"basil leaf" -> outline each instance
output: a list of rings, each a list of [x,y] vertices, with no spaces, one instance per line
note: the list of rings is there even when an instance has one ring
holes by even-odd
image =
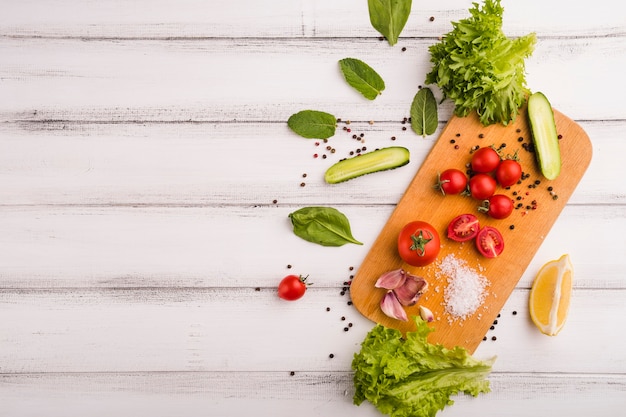
[[[336,127],[336,118],[331,114],[319,111],[311,110],[304,110],[290,116],[287,123],[288,123],[289,128],[299,135],[305,138],[326,139],[334,135]]]
[[[412,0],[368,0],[369,15],[372,26],[387,39],[390,45],[396,44],[399,36],[407,21],[411,10]]]
[[[340,68],[347,83],[359,92],[366,98],[373,101],[385,89],[385,85],[384,81],[378,73],[366,63],[360,60],[352,58],[346,58],[339,61]]]
[[[436,130],[438,126],[438,118],[437,103],[432,92],[429,88],[421,88],[415,96],[410,111],[412,129],[418,134],[424,136],[433,134]]]
[[[325,246],[341,246],[347,243],[352,243],[362,245],[362,243],[356,240],[352,235],[349,221],[345,215],[336,209],[329,207],[306,207],[289,214],[293,227],[294,233],[302,239]]]

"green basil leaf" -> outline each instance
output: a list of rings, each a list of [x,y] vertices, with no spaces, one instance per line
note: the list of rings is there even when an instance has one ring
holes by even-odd
[[[347,243],[352,243],[362,245],[362,243],[356,240],[352,235],[348,218],[338,210],[331,207],[304,207],[288,215],[293,225],[293,230],[296,235],[305,240],[324,246],[341,246]]]
[[[372,26],[387,39],[390,45],[396,44],[399,36],[405,25],[410,15],[412,0],[368,0],[369,15]]]
[[[331,114],[314,110],[304,110],[290,116],[287,123],[288,123],[289,128],[299,135],[305,138],[326,139],[334,135],[337,123],[335,117]]]
[[[347,83],[359,92],[366,98],[373,101],[385,89],[385,85],[384,81],[378,73],[366,63],[360,60],[352,58],[346,58],[339,61],[340,68]]]
[[[415,96],[410,111],[412,129],[418,134],[424,136],[433,134],[436,130],[438,126],[438,118],[437,103],[432,92],[429,88],[421,88]]]

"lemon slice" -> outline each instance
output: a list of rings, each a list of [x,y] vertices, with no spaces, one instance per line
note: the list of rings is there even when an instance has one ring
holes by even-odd
[[[562,328],[566,320],[570,303],[572,284],[573,268],[568,254],[564,254],[560,259],[547,262],[539,271],[532,285],[529,297],[529,310],[531,318],[534,323],[541,332],[547,335],[552,336],[556,335]]]

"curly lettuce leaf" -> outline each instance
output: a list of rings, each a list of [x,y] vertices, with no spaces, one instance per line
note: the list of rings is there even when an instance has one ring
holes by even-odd
[[[526,86],[525,59],[532,54],[536,41],[535,32],[515,39],[507,38],[502,29],[502,16],[504,10],[499,0],[485,0],[481,9],[476,2],[470,10],[471,17],[452,23],[453,30],[444,36],[440,42],[429,47],[433,68],[426,76],[426,83],[439,85],[445,98],[451,99],[455,104],[455,114],[462,117],[476,110],[483,125],[498,123],[505,125],[514,120],[520,108],[524,104],[529,91]]]
[[[432,330],[420,317],[414,317],[417,327],[417,331],[407,333],[404,340],[400,331],[377,325],[369,332],[362,344],[360,352],[354,355],[353,363],[355,392],[353,400],[355,404],[359,405],[366,400],[372,403],[380,412],[395,417],[432,417],[446,406],[454,403],[450,396],[461,393],[465,393],[474,396],[491,391],[487,378],[495,358],[489,361],[482,361],[475,359],[462,347],[448,349],[439,344],[427,343],[427,336]]]

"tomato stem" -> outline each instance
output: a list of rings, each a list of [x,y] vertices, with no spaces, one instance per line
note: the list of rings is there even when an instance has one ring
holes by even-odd
[[[410,250],[417,252],[418,256],[425,256],[425,247],[434,237],[431,232],[427,232],[430,234],[430,238],[424,238],[424,230],[420,230],[418,235],[415,234],[411,235],[412,244]]]

